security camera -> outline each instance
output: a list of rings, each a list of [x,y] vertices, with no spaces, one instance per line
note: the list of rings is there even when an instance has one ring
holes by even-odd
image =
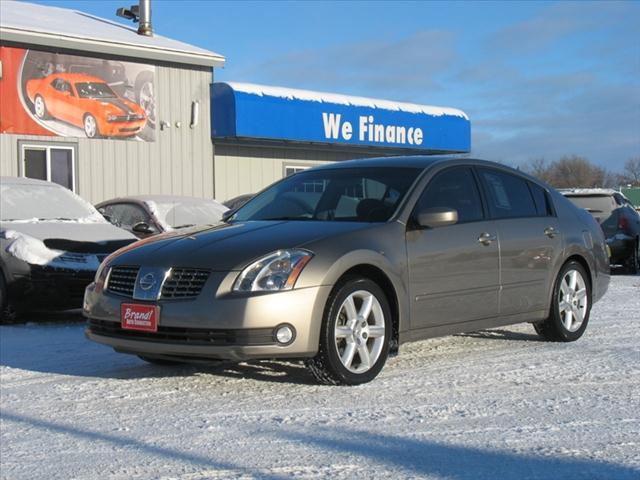
[[[127,9],[123,7],[116,10],[116,15],[126,19],[131,20],[136,24],[139,20],[139,5],[133,5]]]

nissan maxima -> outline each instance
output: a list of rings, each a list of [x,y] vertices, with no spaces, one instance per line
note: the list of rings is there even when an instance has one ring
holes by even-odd
[[[152,363],[277,358],[302,358],[317,381],[329,384],[358,384],[372,380],[403,342],[530,321],[544,340],[567,342],[579,339],[586,330],[592,305],[606,293],[610,277],[604,234],[594,219],[547,185],[516,170],[491,162],[456,158],[398,157],[342,162],[300,172],[265,189],[217,225],[160,235],[121,249],[105,260],[85,294],[84,311],[88,319],[87,337],[122,352],[137,355]]]

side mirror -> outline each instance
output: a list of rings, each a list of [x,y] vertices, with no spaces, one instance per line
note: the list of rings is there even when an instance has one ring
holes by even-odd
[[[115,224],[113,218],[109,215],[102,212],[100,212],[105,220],[112,224]]]
[[[156,233],[155,228],[154,230],[151,226],[144,222],[140,222],[133,225],[132,230],[134,232],[144,234],[151,234]]]
[[[427,208],[417,213],[416,219],[419,226],[423,228],[432,228],[456,224],[458,221],[458,213],[456,209],[441,207],[436,207],[432,208]]]
[[[230,209],[224,212],[223,213],[221,219],[223,222],[227,222],[228,219],[236,212],[237,208],[235,209]]]

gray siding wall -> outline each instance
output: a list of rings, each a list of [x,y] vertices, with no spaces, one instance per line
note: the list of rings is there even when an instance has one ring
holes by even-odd
[[[342,150],[317,146],[295,146],[249,145],[227,144],[215,144],[215,198],[219,201],[225,201],[241,194],[257,192],[272,183],[284,177],[285,166],[312,166],[337,161],[375,156],[376,152],[360,150]]]
[[[211,140],[210,86],[213,80],[211,69],[189,69],[179,66],[157,66],[155,81],[158,124],[156,134],[156,141],[148,143],[135,141],[79,138],[0,134],[0,175],[16,176],[21,173],[18,141],[76,144],[76,192],[84,198],[93,203],[118,196],[149,193],[187,195],[212,198],[214,193],[213,160],[213,150]],[[199,123],[194,129],[190,128],[191,105],[194,100],[200,101]],[[171,127],[163,130],[158,129],[160,121],[170,122]],[[181,122],[181,128],[176,128],[176,122]]]

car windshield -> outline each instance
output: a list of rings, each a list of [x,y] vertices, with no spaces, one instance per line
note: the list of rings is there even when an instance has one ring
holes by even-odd
[[[68,221],[97,221],[102,218],[92,206],[67,189],[53,185],[1,184],[0,189],[0,220],[7,221],[51,220]]]
[[[153,203],[155,207],[155,214],[161,222],[173,228],[182,228],[191,226],[213,224],[219,222],[227,208],[216,202],[204,200],[200,202],[193,201],[183,202],[178,201],[174,202],[148,202],[149,204]]]
[[[617,206],[614,199],[611,195],[571,195],[566,197],[572,202],[579,207],[587,210],[592,213],[611,213]]]
[[[229,222],[261,220],[303,220],[326,221],[385,222],[390,218],[422,170],[417,168],[365,167],[363,168],[348,168],[307,170],[286,178],[250,200],[228,219]]]
[[[110,87],[106,83],[88,82],[84,82],[80,83],[75,84],[79,97],[84,98],[116,98],[116,95]]]

